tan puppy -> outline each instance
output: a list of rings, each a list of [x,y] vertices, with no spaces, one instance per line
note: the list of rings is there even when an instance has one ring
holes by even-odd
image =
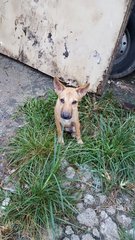
[[[55,108],[55,120],[57,129],[58,137],[58,142],[64,144],[63,134],[63,130],[67,131],[71,133],[73,137],[76,137],[77,141],[79,144],[83,144],[83,142],[81,138],[80,127],[79,117],[78,108],[78,103],[81,99],[87,92],[89,87],[89,83],[84,86],[76,88],[70,87],[66,87],[60,82],[58,78],[55,77],[54,80],[54,87],[56,94],[57,92],[58,97]]]

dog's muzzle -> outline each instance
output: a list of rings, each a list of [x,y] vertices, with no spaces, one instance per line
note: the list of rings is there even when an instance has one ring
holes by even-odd
[[[71,119],[72,117],[70,113],[66,112],[62,112],[61,114],[61,118],[67,120]]]

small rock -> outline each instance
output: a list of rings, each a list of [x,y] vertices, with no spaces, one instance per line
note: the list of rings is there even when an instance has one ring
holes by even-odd
[[[109,216],[108,218],[107,218],[102,222],[101,223],[100,229],[101,233],[104,237],[104,240],[117,240],[121,239],[119,237],[117,226],[112,220]]]
[[[82,236],[82,240],[93,240],[95,239],[91,236],[92,235],[88,233]]]
[[[123,214],[118,214],[117,216],[117,220],[123,227],[128,228],[132,221],[130,217],[128,217]]]
[[[102,221],[108,218],[108,216],[106,212],[105,211],[101,211],[100,218],[101,216],[101,221]]]
[[[79,236],[74,234],[71,236],[71,240],[80,240]]]
[[[124,207],[122,205],[118,205],[117,208],[117,210],[122,211],[124,211]]]
[[[61,169],[63,170],[69,166],[69,164],[67,160],[63,160],[61,163]]]
[[[94,176],[93,179],[93,185],[95,189],[96,193],[97,192],[101,191],[102,185],[101,179],[97,176]]]
[[[104,195],[100,194],[98,195],[100,202],[100,204],[102,204],[106,201],[107,197]]]
[[[69,235],[74,233],[71,227],[72,226],[67,225],[69,226],[66,226],[65,232],[68,236]]]
[[[68,167],[66,173],[66,177],[69,179],[73,179],[75,175],[75,171],[73,167]]]
[[[111,214],[109,215],[114,215],[116,211],[116,210],[114,206],[110,206],[110,207],[106,209],[107,213]]]
[[[82,198],[82,192],[81,191],[78,191],[74,192],[72,196],[73,196],[73,197],[76,201],[80,201]]]
[[[66,181],[62,183],[63,188],[69,189],[68,188],[70,187],[71,183],[70,181]]]
[[[83,176],[81,180],[83,182],[81,183],[86,183],[90,180],[91,176],[91,173],[88,174]]]
[[[17,169],[9,169],[8,171],[8,175],[9,173],[10,175],[14,173],[16,170]]]
[[[79,223],[84,225],[88,227],[92,227],[91,228],[97,225],[98,225],[98,219],[96,213],[93,209],[89,208],[88,208],[85,210],[77,216],[77,221],[78,219]]]
[[[80,189],[81,188],[81,184],[79,183],[77,183],[76,186],[77,189]]]
[[[81,189],[83,192],[86,188],[86,184],[82,183],[80,189],[81,187]]]
[[[84,208],[83,203],[78,203],[76,206],[80,213],[81,212],[85,209]]]
[[[9,197],[8,197],[4,199],[2,203],[2,209],[6,209],[4,208],[9,205],[10,199]]]
[[[95,200],[93,196],[89,194],[86,194],[84,197],[84,203],[87,205],[93,205],[95,202]]]
[[[98,238],[100,238],[100,234],[98,230],[96,229],[98,228],[93,228],[93,235]]]
[[[12,193],[15,193],[16,191],[16,189],[13,183],[11,182],[9,182],[9,183],[4,186],[3,185],[3,190],[8,191]]]
[[[5,169],[5,165],[4,160],[1,164],[0,162],[0,176],[2,179]]]
[[[91,170],[89,166],[86,164],[82,165],[80,165],[79,169],[80,167],[80,174],[82,183],[85,183],[89,181],[92,176]]]
[[[124,200],[121,198],[117,199],[116,202],[117,210],[122,211],[124,211],[124,207],[123,206]]]

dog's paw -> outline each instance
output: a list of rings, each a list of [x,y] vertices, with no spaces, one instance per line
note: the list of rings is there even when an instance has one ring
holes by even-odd
[[[72,132],[71,135],[73,138],[76,138],[76,133],[74,132]]]
[[[58,143],[64,145],[64,139],[61,137],[58,138]]]
[[[79,144],[83,144],[83,143],[82,139],[78,139],[77,142]]]

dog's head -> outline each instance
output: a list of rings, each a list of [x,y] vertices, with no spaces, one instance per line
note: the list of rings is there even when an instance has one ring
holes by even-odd
[[[89,84],[87,84],[83,86],[76,88],[70,87],[66,87],[61,83],[57,77],[55,77],[54,80],[54,87],[56,94],[57,92],[58,97],[59,111],[60,109],[61,118],[68,120],[72,118],[74,112],[78,111],[78,103],[81,99],[87,92],[89,87]]]

